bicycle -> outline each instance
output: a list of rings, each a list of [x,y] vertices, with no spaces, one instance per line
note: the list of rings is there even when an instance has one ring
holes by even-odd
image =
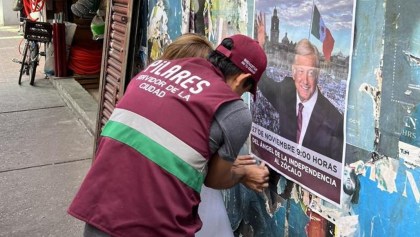
[[[21,64],[18,84],[20,85],[23,74],[29,75],[30,81],[30,85],[34,86],[34,82],[36,71],[36,69],[39,64],[39,56],[46,56],[45,52],[46,44],[51,42],[52,36],[52,25],[47,22],[36,22],[26,19],[24,22],[24,35],[25,43],[22,61],[18,61],[17,59],[13,59],[13,61]],[[40,44],[44,44],[44,51],[40,53]]]

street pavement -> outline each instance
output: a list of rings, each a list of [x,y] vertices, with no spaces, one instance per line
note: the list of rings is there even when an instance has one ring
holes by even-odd
[[[19,51],[19,45],[23,48],[22,36],[17,36],[18,26],[0,26],[0,236],[10,237],[41,236],[58,236],[63,237],[82,236],[83,223],[67,214],[66,209],[74,196],[90,165],[93,151],[93,125],[97,106],[94,101],[80,85],[72,79],[46,79],[42,73],[44,58],[41,59],[41,64],[38,68],[34,86],[29,86],[29,76],[23,75],[22,84],[18,86],[18,80],[20,64],[12,62],[13,58],[21,58]]]

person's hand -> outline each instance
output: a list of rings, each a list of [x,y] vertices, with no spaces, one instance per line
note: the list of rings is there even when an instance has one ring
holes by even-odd
[[[233,166],[235,167],[247,165],[254,165],[256,164],[256,160],[251,156],[253,155],[239,155],[235,161],[234,160]]]
[[[265,31],[265,20],[264,16],[262,12],[259,12],[261,13],[257,15],[256,28],[257,26],[257,40],[262,48],[264,48],[265,40],[266,36]]]
[[[264,188],[268,188],[269,173],[268,169],[263,161],[261,164],[257,165],[255,159],[250,155],[245,155],[243,156],[238,156],[234,163],[232,168],[233,172],[238,171],[243,171],[244,174],[240,182],[248,188],[254,191],[258,192],[262,192]]]

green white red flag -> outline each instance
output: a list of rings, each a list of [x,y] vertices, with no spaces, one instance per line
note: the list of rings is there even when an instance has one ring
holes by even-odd
[[[323,52],[325,59],[325,60],[330,61],[331,54],[334,47],[335,40],[334,39],[329,29],[326,27],[324,22],[316,6],[314,4],[314,8],[312,20],[312,26],[311,31],[312,35],[313,35],[323,43]]]

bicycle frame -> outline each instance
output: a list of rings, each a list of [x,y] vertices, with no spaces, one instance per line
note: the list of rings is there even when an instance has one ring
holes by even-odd
[[[21,62],[21,66],[18,84],[20,85],[23,72],[24,73],[30,76],[30,85],[34,85],[34,81],[37,67],[39,63],[39,56],[41,55],[43,56],[39,50],[39,44],[43,43],[45,44],[51,42],[52,34],[52,24],[45,22],[33,22],[26,20],[25,21],[24,33],[25,43],[23,57]]]
[[[23,73],[24,73],[30,77],[30,85],[34,85],[34,81],[36,72],[36,69],[39,63],[39,46],[37,42],[33,41],[26,41],[25,44],[24,52],[22,62],[19,78],[19,82],[17,83],[21,84],[21,80]]]

